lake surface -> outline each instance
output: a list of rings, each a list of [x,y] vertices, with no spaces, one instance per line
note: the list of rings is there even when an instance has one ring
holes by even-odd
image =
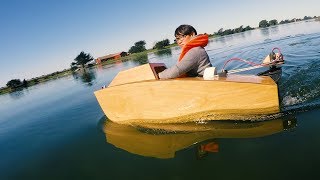
[[[214,66],[221,69],[225,60],[234,57],[238,57],[259,63],[275,47],[279,47],[284,55],[286,62],[283,66],[283,75],[279,85],[282,112],[279,117],[260,122],[215,122],[196,124],[172,125],[157,127],[134,127],[115,124],[105,117],[93,93],[104,85],[108,85],[118,72],[148,62],[163,62],[168,66],[174,65],[181,50],[177,47],[156,53],[152,53],[126,62],[91,69],[87,72],[73,75],[30,87],[24,90],[0,96],[0,179],[166,179],[303,179],[317,177],[320,160],[320,21],[303,21],[211,39],[206,49]],[[228,68],[241,68],[247,65],[239,63],[231,63]]]

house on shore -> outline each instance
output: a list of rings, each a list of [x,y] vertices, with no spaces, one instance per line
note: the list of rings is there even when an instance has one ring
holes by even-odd
[[[123,51],[118,53],[112,54],[110,54],[105,56],[99,57],[96,59],[95,60],[96,64],[99,64],[106,61],[111,60],[119,59],[120,58],[128,55],[128,54],[127,52],[123,52]]]

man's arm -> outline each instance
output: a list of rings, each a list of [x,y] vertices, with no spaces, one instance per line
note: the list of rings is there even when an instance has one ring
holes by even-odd
[[[182,60],[173,66],[159,73],[159,78],[162,79],[166,79],[175,78],[181,76],[181,75],[186,73],[196,66],[197,64],[197,60],[199,57],[199,52],[197,48],[192,48],[186,53]]]

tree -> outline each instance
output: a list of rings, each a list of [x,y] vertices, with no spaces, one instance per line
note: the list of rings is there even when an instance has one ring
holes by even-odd
[[[218,35],[222,35],[223,33],[223,28],[220,28],[217,33]]]
[[[254,30],[252,29],[255,29],[249,26],[247,26],[244,28],[244,31]]]
[[[154,49],[161,49],[165,47],[166,46],[170,45],[170,43],[169,39],[167,39],[157,42],[153,48]]]
[[[28,85],[28,81],[27,81],[24,79],[22,83],[23,87],[27,87]]]
[[[89,53],[87,54],[82,51],[78,56],[74,59],[77,65],[81,65],[84,69],[85,64],[93,60],[93,58]],[[74,63],[72,64],[71,62],[71,66],[75,64]]]
[[[311,18],[313,17],[308,16],[304,16],[303,20],[313,19]]]
[[[238,33],[243,32],[243,25],[242,25],[238,28],[234,29],[234,33]]]
[[[223,30],[223,28],[221,28],[217,31],[219,32],[215,32],[214,35],[218,35],[222,36],[231,34],[243,32],[254,29],[254,28],[249,27],[251,26],[246,26],[244,29],[242,24],[240,27],[233,29],[229,29]]]
[[[228,29],[224,31],[222,35],[229,35],[234,33],[234,30]]]
[[[269,22],[270,27],[271,26],[278,25],[278,21],[275,19],[271,20]]]
[[[278,24],[284,24],[292,22],[289,20],[283,20]]]
[[[77,68],[76,64],[77,66],[77,63],[76,62],[72,62],[70,66],[72,71],[75,71]]]
[[[145,46],[146,42],[143,40],[136,42],[135,45],[130,48],[128,52],[131,53],[135,53],[142,52],[146,50]]]
[[[23,85],[20,79],[13,79],[9,81],[8,81],[6,85],[6,86],[11,88],[15,88],[19,87]]]
[[[259,27],[262,28],[269,27],[269,24],[267,20],[263,20],[259,22]]]

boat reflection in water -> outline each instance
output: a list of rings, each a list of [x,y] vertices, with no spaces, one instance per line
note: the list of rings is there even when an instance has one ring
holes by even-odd
[[[103,130],[106,136],[107,142],[115,146],[131,153],[149,157],[164,158],[173,158],[176,152],[194,145],[197,150],[197,157],[200,158],[208,154],[208,152],[219,152],[219,146],[216,140],[220,138],[253,138],[266,136],[281,132],[285,130],[291,129],[296,127],[296,120],[294,117],[286,118],[257,122],[233,121],[210,121],[203,123],[197,123],[193,122],[180,124],[142,124],[124,125],[115,123],[107,119],[103,124]]]

